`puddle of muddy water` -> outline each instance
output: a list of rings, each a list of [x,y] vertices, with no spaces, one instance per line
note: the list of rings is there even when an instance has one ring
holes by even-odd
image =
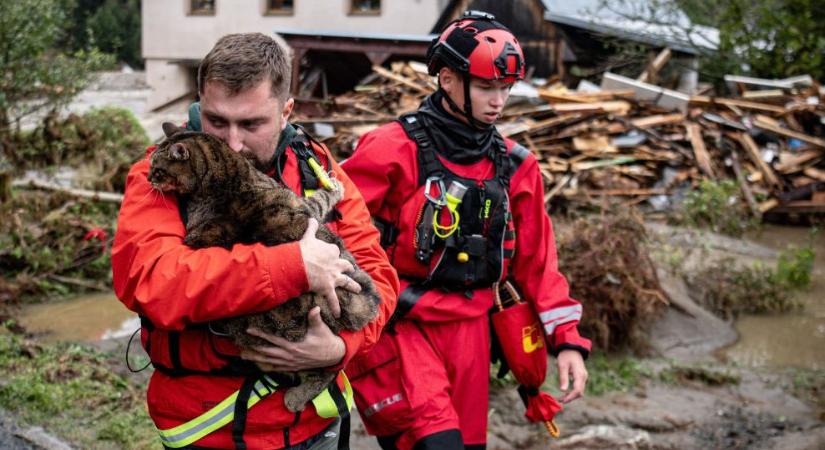
[[[736,326],[740,339],[724,352],[728,359],[746,365],[780,368],[785,367],[795,367],[825,370],[825,233],[820,233],[814,242],[816,254],[810,287],[806,290],[793,294],[803,306],[801,310],[779,315],[748,315],[737,319]],[[809,229],[783,226],[767,226],[760,233],[748,237],[752,240],[777,250],[784,250],[789,245],[803,246],[808,242]]]
[[[17,319],[29,332],[36,334],[45,341],[93,342],[131,335],[140,325],[138,317],[130,311],[111,292],[87,295],[64,301],[26,306]]]

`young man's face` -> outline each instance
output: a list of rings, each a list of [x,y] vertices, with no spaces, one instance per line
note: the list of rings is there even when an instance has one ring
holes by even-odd
[[[483,123],[492,124],[498,119],[510,94],[510,90],[513,84],[494,80],[488,80],[472,77],[470,81],[470,94],[472,109],[472,114],[475,119]],[[465,106],[463,77],[456,72],[446,69],[449,73],[443,73],[441,79],[442,87],[457,105],[462,108]],[[466,121],[463,116],[457,115],[459,119]]]
[[[271,94],[271,83],[266,79],[254,86],[235,94],[226,89],[220,82],[207,81],[201,94],[201,116],[203,131],[219,138],[228,144],[232,149],[251,161],[260,170],[265,170],[274,154],[280,133],[285,126],[293,107],[294,101],[290,97],[284,104]]]

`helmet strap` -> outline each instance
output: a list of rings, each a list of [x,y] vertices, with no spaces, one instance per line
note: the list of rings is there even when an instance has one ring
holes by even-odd
[[[472,113],[472,106],[470,94],[470,75],[466,73],[462,73],[464,88],[464,108],[459,107],[446,91],[439,85],[439,89],[446,100],[450,109],[454,112],[463,116],[469,123],[472,126],[479,129],[487,129],[493,125],[477,120]]]

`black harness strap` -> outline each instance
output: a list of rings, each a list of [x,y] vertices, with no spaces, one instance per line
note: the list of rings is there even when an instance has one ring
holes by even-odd
[[[424,185],[428,177],[438,175],[443,173],[443,167],[437,157],[435,149],[427,132],[418,118],[416,113],[411,113],[400,116],[399,121],[408,136],[416,142],[418,148],[419,162],[419,174],[418,181],[419,185]]]
[[[350,412],[345,398],[337,382],[333,381],[328,388],[327,388],[335,404],[339,414],[340,424],[338,439],[338,450],[349,450],[350,428]]]
[[[387,322],[385,328],[388,332],[393,333],[395,332],[394,328],[396,323],[406,315],[414,306],[419,301],[417,300],[430,289],[421,284],[411,284],[400,293],[395,311]]]
[[[234,417],[232,427],[232,436],[236,450],[246,450],[247,447],[243,438],[246,424],[248,408],[248,403],[250,396],[253,391],[255,382],[258,378],[251,376],[245,379],[237,395],[234,407]]]

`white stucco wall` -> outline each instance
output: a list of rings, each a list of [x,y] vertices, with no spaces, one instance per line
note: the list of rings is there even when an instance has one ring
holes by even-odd
[[[349,15],[351,0],[294,0],[294,14],[285,16],[264,16],[265,0],[215,0],[215,16],[187,15],[189,0],[142,0],[142,52],[145,59],[201,59],[221,36],[230,33],[255,31],[269,33],[279,29],[342,31],[369,33],[422,34],[428,33],[440,14],[445,0],[381,0],[381,15]]]
[[[380,15],[350,15],[351,0],[294,0],[293,15],[264,15],[266,0],[215,0],[215,14],[210,16],[198,15],[188,15],[190,0],[142,0],[142,54],[146,61],[147,82],[152,90],[149,97],[148,108],[155,109],[195,89],[190,72],[179,63],[183,61],[196,61],[201,59],[224,34],[248,32],[272,33],[279,29],[289,30],[408,34],[427,34],[446,5],[447,0],[382,0]]]

